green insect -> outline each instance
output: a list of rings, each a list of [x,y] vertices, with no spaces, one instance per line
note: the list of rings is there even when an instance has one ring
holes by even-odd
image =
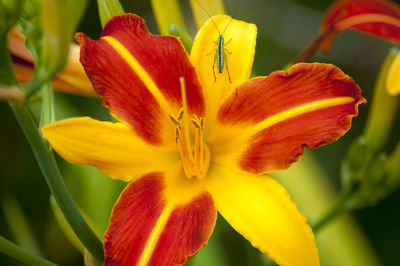
[[[221,33],[219,29],[209,13],[206,8],[199,3],[198,3],[201,8],[205,11],[210,18],[217,30],[219,35],[218,40],[213,42],[218,46],[216,48],[210,51],[207,55],[212,54],[210,53],[215,52],[214,61],[212,67],[214,78],[214,80],[216,83],[215,65],[217,63],[218,72],[220,75],[223,71],[224,66],[225,66],[228,76],[230,83],[232,83],[228,67],[227,57],[226,53],[231,54],[232,54],[229,50],[224,47],[233,39],[231,39],[225,43],[224,34],[226,30],[230,24],[232,20],[232,17],[231,19],[225,28]]]

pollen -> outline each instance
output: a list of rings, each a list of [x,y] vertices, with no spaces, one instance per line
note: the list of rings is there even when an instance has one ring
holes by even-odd
[[[204,142],[203,134],[204,122],[204,118],[198,118],[194,113],[189,121],[189,114],[187,110],[186,91],[184,79],[180,79],[182,99],[182,108],[179,112],[177,118],[170,114],[169,116],[176,127],[175,139],[178,145],[184,171],[188,179],[195,177],[200,180],[204,178],[208,170],[210,161],[210,152],[207,146]]]

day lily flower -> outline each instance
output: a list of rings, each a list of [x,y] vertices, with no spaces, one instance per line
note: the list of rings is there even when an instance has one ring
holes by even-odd
[[[358,105],[366,100],[360,96],[361,91],[354,81],[335,66],[326,64],[298,64],[286,71],[275,71],[268,76],[249,79],[255,50],[256,26],[224,15],[213,17],[216,26],[222,29],[230,22],[223,36],[229,41],[227,61],[231,82],[225,69],[214,78],[212,66],[214,58],[213,50],[219,34],[210,20],[202,27],[195,39],[190,58],[177,38],[169,36],[156,36],[149,33],[142,18],[132,14],[113,17],[104,28],[101,38],[96,41],[79,32],[75,37],[81,45],[81,61],[97,93],[103,97],[103,103],[121,123],[101,122],[88,117],[68,119],[43,127],[43,133],[57,152],[71,163],[92,165],[113,178],[130,182],[120,196],[114,207],[105,236],[105,265],[165,265],[182,264],[207,243],[215,224],[218,210],[227,221],[254,246],[281,265],[319,265],[318,252],[313,234],[304,217],[283,187],[273,179],[263,174],[288,168],[303,152],[304,146],[312,149],[335,141],[350,128],[352,118],[358,114]]]
[[[325,52],[329,50],[332,41],[336,34],[346,29],[350,29],[369,34],[379,37],[396,44],[400,44],[400,7],[393,2],[384,0],[339,0],[332,5],[325,14],[321,24],[320,31],[321,40],[320,49]]]
[[[79,51],[80,49],[78,45],[71,43],[67,63],[64,69],[57,75],[53,81],[53,88],[59,91],[90,96],[95,96],[98,94],[95,93],[91,84],[85,73],[83,68],[79,61]],[[9,32],[8,47],[13,63],[14,72],[19,82],[24,83],[28,83],[32,77],[34,70],[34,58],[26,47],[25,44],[25,36],[15,27]]]

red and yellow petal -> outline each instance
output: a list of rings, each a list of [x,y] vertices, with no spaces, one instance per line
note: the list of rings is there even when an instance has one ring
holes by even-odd
[[[237,20],[225,15],[220,15],[208,20],[205,24],[199,31],[195,38],[191,52],[191,58],[204,88],[207,106],[207,116],[206,120],[208,125],[207,130],[211,130],[217,109],[224,97],[232,90],[242,83],[249,79],[253,62],[255,50],[257,30],[256,25]],[[217,53],[216,49],[217,47],[219,32],[223,33],[225,46],[226,62],[224,58],[224,64],[221,75],[219,72],[218,64],[215,57]],[[229,82],[228,70],[231,80]]]
[[[241,86],[228,97],[221,106],[218,113],[218,128],[208,141],[210,147],[212,147],[213,160],[230,167],[256,174],[281,170],[288,168],[303,152],[305,146],[311,149],[334,142],[350,128],[352,118],[358,114],[358,105],[366,100],[360,96],[361,91],[351,78],[347,76],[339,69],[332,65],[315,63],[313,64],[297,64],[287,71],[277,71],[264,78],[259,77],[251,80]]]
[[[130,181],[144,174],[155,171],[161,171],[170,167],[170,165],[179,161],[179,154],[176,152],[161,151],[146,143],[136,136],[130,127],[121,123],[102,122],[86,117],[63,120],[49,125],[42,128],[43,133],[51,145],[63,158],[72,163],[94,166],[104,173],[112,178],[126,181]]]
[[[321,50],[328,51],[330,47],[331,42],[338,32],[347,29],[352,29],[379,37],[391,42],[398,44],[400,43],[400,7],[392,2],[384,0],[343,0],[341,1],[337,1],[329,8],[324,17],[320,29],[320,34],[326,34],[326,35],[320,45]]]
[[[214,227],[216,219],[216,210],[212,197],[196,181],[185,178],[180,165],[179,166],[180,171],[172,171],[167,173],[157,172],[143,176],[126,187],[114,207],[111,217],[109,226],[105,234],[105,265],[182,265],[201,248],[206,245]]]
[[[207,184],[207,189],[214,199],[216,207],[221,214],[231,225],[236,230],[246,238],[250,243],[268,256],[280,265],[289,265],[293,266],[298,265],[308,266],[319,265],[318,252],[313,234],[305,218],[299,211],[296,205],[282,186],[272,178],[265,176],[257,176],[246,174],[242,174],[219,165],[214,165],[210,169],[209,174],[205,180]]]
[[[132,14],[126,14],[114,17],[106,24],[101,38],[95,41],[80,33],[76,35],[76,39],[81,45],[81,61],[97,93],[103,97],[103,103],[110,108],[110,112],[121,120],[128,123],[145,141],[154,145],[161,145],[174,141],[174,130],[168,114],[177,114],[182,105],[180,78],[184,77],[186,88],[186,93],[189,112],[201,117],[205,114],[204,98],[202,89],[195,70],[185,50],[177,38],[170,36],[156,36],[149,33],[142,18]],[[162,134],[169,131],[168,137]]]

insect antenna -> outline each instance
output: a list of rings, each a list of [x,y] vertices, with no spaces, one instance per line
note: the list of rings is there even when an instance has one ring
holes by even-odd
[[[222,34],[219,35],[223,35],[228,27],[232,21],[233,17],[232,19],[232,16],[229,22],[225,28],[224,29],[222,33]]]
[[[209,17],[216,28],[220,36],[221,35],[224,33],[221,34],[221,31],[220,33],[219,29],[214,21],[211,16],[207,9],[199,2],[197,0],[196,2],[206,13]]]

